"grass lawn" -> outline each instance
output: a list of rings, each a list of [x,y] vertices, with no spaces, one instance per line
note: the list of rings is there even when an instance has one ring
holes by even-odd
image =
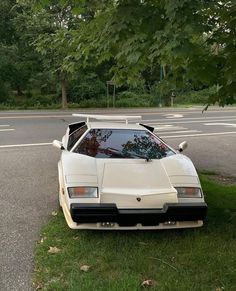
[[[67,291],[78,290],[118,290],[172,290],[187,291],[191,290],[206,291],[236,290],[236,185],[221,185],[207,178],[205,174],[200,176],[209,209],[207,218],[204,227],[198,229],[150,231],[73,231],[68,228],[61,212],[51,218],[49,222],[42,230],[41,239],[36,246],[35,257],[34,290],[63,290]],[[88,270],[84,271],[79,268],[85,265],[90,266]],[[144,280],[152,280],[145,283],[152,286],[141,286]],[[57,247],[53,249],[49,252],[50,247]]]

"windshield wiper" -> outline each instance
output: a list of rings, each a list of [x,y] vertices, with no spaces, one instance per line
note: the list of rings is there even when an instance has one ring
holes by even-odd
[[[120,150],[108,147],[108,148],[105,149],[105,151],[107,151],[111,153],[119,155],[123,157],[129,157],[121,151]]]
[[[129,157],[133,157],[131,158],[137,157],[141,159],[145,159],[148,162],[152,160],[148,157],[134,153],[135,152],[127,152],[125,153],[119,150],[112,148],[108,147],[110,148],[105,149],[108,150],[110,152],[115,153],[113,154],[118,154],[124,157],[128,158]]]
[[[149,157],[135,153],[131,152],[129,152],[130,155],[134,157],[137,157],[141,159],[144,159],[148,162],[152,160],[149,158]]]

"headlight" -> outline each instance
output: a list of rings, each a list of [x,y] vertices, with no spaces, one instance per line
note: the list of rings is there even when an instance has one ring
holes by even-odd
[[[69,187],[68,189],[69,197],[72,198],[97,198],[98,196],[98,188],[96,187]]]
[[[202,197],[202,193],[200,188],[192,187],[175,187],[176,191],[177,189],[178,197],[183,198],[200,198]]]

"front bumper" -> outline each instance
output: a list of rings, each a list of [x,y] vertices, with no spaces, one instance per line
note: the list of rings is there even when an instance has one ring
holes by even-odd
[[[144,226],[150,226],[157,225],[160,223],[172,221],[191,221],[204,220],[206,216],[207,210],[207,205],[204,201],[199,203],[181,203],[165,204],[162,209],[118,209],[115,204],[109,203],[105,204],[88,204],[90,203],[79,204],[75,203],[71,204],[70,213],[73,221],[77,223],[87,223],[108,222],[112,222],[116,223],[121,226],[132,226],[137,224],[141,224]]]

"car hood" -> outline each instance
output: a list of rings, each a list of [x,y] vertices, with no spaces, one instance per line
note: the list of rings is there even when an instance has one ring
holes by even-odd
[[[68,183],[73,183],[96,184],[101,188],[123,188],[136,193],[136,189],[142,189],[142,193],[146,193],[147,189],[150,193],[155,189],[171,189],[172,185],[185,184],[199,184],[198,175],[190,159],[183,155],[178,154],[158,160],[147,161],[144,159],[97,159],[87,156],[69,152],[63,152],[61,160],[64,174]]]
[[[152,161],[140,160],[142,159],[135,160],[129,159],[131,160],[121,160],[115,163],[111,161],[104,162],[104,168],[102,180],[102,186],[103,192],[117,192],[122,193],[137,194],[137,192],[144,194],[151,194],[159,192],[173,192],[173,189],[167,174],[160,161],[158,160]]]

